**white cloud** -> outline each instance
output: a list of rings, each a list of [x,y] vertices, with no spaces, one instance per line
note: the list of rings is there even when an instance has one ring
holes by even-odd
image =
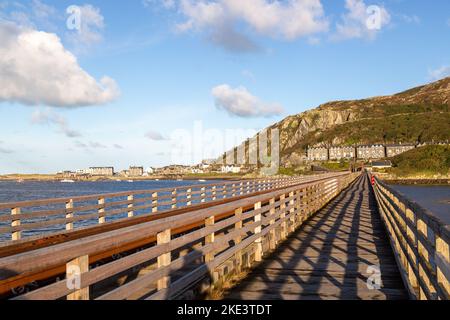
[[[260,35],[289,40],[327,31],[329,25],[320,0],[296,0],[284,1],[276,0],[272,1],[266,0],[221,0],[213,1],[203,0],[199,1],[187,0],[180,0],[177,9],[186,20],[175,27],[181,32],[186,32],[190,30],[199,31],[206,31],[211,34],[210,39],[228,49],[236,51],[243,47],[245,51],[249,51],[249,45],[252,50],[254,45],[237,27],[246,27]]]
[[[450,66],[442,66],[442,67],[432,70],[429,71],[429,78],[433,81],[439,80],[450,76]]]
[[[32,3],[32,9],[35,16],[40,19],[47,19],[56,14],[56,10],[55,8],[44,3],[38,0],[33,0]]]
[[[70,38],[71,42],[79,48],[83,46],[89,46],[101,42],[103,38],[102,33],[104,26],[104,18],[100,11],[100,9],[88,4],[79,7],[80,13],[80,26],[79,30],[74,30]]]
[[[90,141],[89,143],[89,147],[96,149],[100,149],[98,148],[102,149],[107,148],[106,146],[98,142]]]
[[[373,39],[381,29],[390,23],[391,17],[388,11],[382,6],[367,6],[363,0],[346,0],[346,5],[347,13],[342,16],[341,22],[336,25],[336,33],[331,37],[335,40],[340,40],[356,38],[362,38]]]
[[[65,118],[49,109],[43,110],[37,109],[32,115],[31,123],[35,124],[56,125],[59,127],[60,132],[70,138],[80,137],[82,134],[70,128]]]
[[[228,84],[223,84],[212,88],[212,94],[215,99],[215,104],[218,109],[222,109],[228,112],[229,114],[240,117],[267,117],[281,114],[283,110],[282,106],[276,103],[265,103],[253,95],[244,87],[232,88]]]
[[[104,104],[115,100],[120,94],[116,82],[108,77],[104,77],[98,82],[90,75],[80,67],[76,57],[65,49],[57,35],[19,26],[11,22],[2,21],[0,25],[0,102],[16,102],[28,105],[44,105],[58,107],[72,107]]]
[[[13,150],[5,148],[2,145],[4,144],[3,141],[0,141],[0,153],[5,154],[9,154],[13,153]]]
[[[162,135],[162,134],[156,131],[150,130],[145,134],[145,137],[151,140],[158,141],[168,140]]]

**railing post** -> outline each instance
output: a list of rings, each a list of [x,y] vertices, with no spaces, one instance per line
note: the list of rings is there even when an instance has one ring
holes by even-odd
[[[276,247],[276,230],[272,226],[275,224],[275,220],[272,218],[270,221],[270,226],[272,227],[272,228],[269,233],[269,248],[270,250],[274,250]],[[269,216],[272,217],[274,216],[276,212],[275,207],[275,198],[270,198],[269,205],[274,207],[269,209]]]
[[[201,197],[201,203],[205,202],[206,201],[205,197],[206,197],[205,187],[202,187],[201,190],[200,199]]]
[[[105,214],[104,216],[105,210],[104,206],[105,202],[105,198],[99,198],[98,203],[99,207],[98,211],[99,221],[98,219],[99,224],[101,224],[105,223],[106,219]]]
[[[67,202],[66,203],[66,219],[70,219],[73,218],[73,206],[74,208],[73,200],[71,199]],[[73,222],[66,222],[65,228],[67,229],[65,230],[72,230],[73,228]]]
[[[169,229],[164,230],[164,231],[157,233],[157,245],[161,245],[169,243],[171,239],[171,230]],[[169,265],[171,262],[171,253],[170,251],[165,253],[158,256],[157,261],[158,268],[164,267]],[[157,289],[159,290],[163,289],[168,288],[168,287],[170,283],[170,276],[164,276],[157,281]]]
[[[128,217],[132,217],[134,216],[133,205],[134,197],[133,195],[129,195],[127,198],[127,201],[131,201],[131,203],[129,203],[127,207],[128,207]]]
[[[450,284],[448,279],[447,279],[450,262],[449,244],[444,241],[440,236],[436,236],[436,253],[437,259],[435,259],[436,263],[436,267],[437,281],[438,285],[442,288],[444,292],[450,292]]]
[[[177,207],[177,190],[176,188],[172,191],[172,195],[171,202],[172,202],[171,207],[172,209],[176,209]]]
[[[232,197],[235,197],[236,195],[236,186],[233,182],[232,187]]]
[[[11,211],[12,219],[11,223],[11,227],[18,227],[21,225],[21,221],[20,218],[15,218],[13,217],[21,214],[21,208],[17,207],[19,208],[13,208]],[[12,234],[12,240],[20,240],[21,238],[21,231],[13,231]]]
[[[223,199],[227,198],[227,188],[226,190],[227,186],[228,185],[223,185],[223,189],[222,193],[223,195]]]
[[[213,232],[211,233],[206,235],[205,238],[205,245],[213,243],[215,238],[215,233]],[[215,251],[211,251],[205,254],[205,263],[207,263],[213,260],[215,255]],[[215,222],[215,218],[216,217],[212,216],[205,219],[205,227],[213,226]]]
[[[246,186],[247,193],[246,191],[247,194],[251,192],[250,182],[248,180],[247,183],[247,188]]]
[[[212,195],[212,201],[215,201],[216,199],[216,186],[213,186],[212,189],[211,194],[212,192],[211,197]]]
[[[243,208],[237,208],[235,211],[235,216],[239,218],[239,221],[235,223],[235,230],[239,230],[242,229],[242,216]],[[240,272],[242,268],[242,254],[241,250],[240,250],[235,253],[236,267],[237,272]],[[242,242],[242,237],[243,236],[239,235],[234,239],[235,245],[237,245]]]
[[[67,300],[89,300],[89,287],[81,288],[81,280],[82,274],[89,271],[89,256],[85,255],[72,260],[66,264],[66,284],[68,288],[75,291],[67,295]]]
[[[289,201],[290,208],[291,207],[289,211],[290,213],[290,225],[289,230],[290,232],[294,232],[295,230],[295,207],[294,192],[290,192],[288,196],[292,199]]]
[[[280,212],[281,227],[280,237],[282,240],[286,239],[287,236],[286,231],[286,220],[285,222],[286,213],[285,194],[282,194],[280,197],[280,205],[279,205],[281,213]]]
[[[241,196],[242,194],[243,196],[244,192],[243,182],[240,183],[240,189],[239,187],[240,193]]]
[[[187,200],[186,205],[189,206],[192,204],[191,199],[192,197],[191,192],[192,194],[192,189],[190,188],[186,190],[186,198]]]
[[[158,211],[158,194],[159,193],[155,192],[153,193],[152,194],[152,213],[154,213]]]
[[[296,221],[296,229],[301,223],[301,191],[299,190],[297,190],[295,194],[296,194],[296,198],[295,200],[296,206],[295,204],[296,215],[295,213]]]
[[[258,262],[262,260],[263,253],[262,242],[262,238],[260,237],[255,240],[256,247],[255,250],[255,261]],[[261,218],[262,216],[260,211],[259,213],[255,215],[254,220],[255,223],[261,222]],[[261,225],[255,227],[254,231],[255,235],[261,233],[262,227]],[[261,210],[261,202],[257,202],[254,206],[254,210]]]

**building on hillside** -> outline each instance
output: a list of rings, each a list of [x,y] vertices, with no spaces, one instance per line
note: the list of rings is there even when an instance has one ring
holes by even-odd
[[[134,177],[136,177],[143,176],[144,172],[144,168],[141,166],[130,166],[128,171],[128,175]]]
[[[387,145],[386,148],[386,155],[388,158],[393,157],[408,151],[415,148],[415,145],[413,144],[394,144],[390,145]]]
[[[308,148],[307,155],[309,161],[327,161],[329,158],[329,152],[327,148],[323,147],[318,147],[316,148]]]
[[[356,154],[356,147],[344,146],[337,147],[331,147],[329,150],[329,159],[332,160],[340,160],[344,159],[347,160],[354,159]]]
[[[223,173],[240,173],[241,171],[241,167],[234,166],[232,165],[225,165],[227,166],[222,166],[221,171]]]
[[[380,160],[376,161],[372,161],[371,163],[371,167],[375,169],[379,169],[390,168],[392,167],[392,162],[389,160]]]
[[[360,159],[381,159],[386,157],[385,146],[383,145],[362,145],[357,147],[357,158]]]
[[[90,167],[89,169],[89,173],[94,176],[113,176],[114,174],[114,167]]]

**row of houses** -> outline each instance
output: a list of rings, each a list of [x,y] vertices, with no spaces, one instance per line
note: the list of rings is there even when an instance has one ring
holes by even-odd
[[[423,146],[424,144],[419,145],[411,144],[393,144],[389,145],[377,144],[372,145],[348,146],[319,147],[315,148],[308,148],[307,153],[307,160],[312,161],[345,160],[358,159],[366,160],[388,158],[401,154],[417,147]]]
[[[144,172],[144,167],[134,166],[130,166],[128,170],[123,170],[118,173],[115,172],[114,167],[91,167],[87,169],[81,169],[74,172],[72,171],[64,171],[60,173],[66,178],[80,177],[83,176],[96,176],[111,177],[117,175],[135,177],[142,176],[153,173],[153,168],[149,168]]]

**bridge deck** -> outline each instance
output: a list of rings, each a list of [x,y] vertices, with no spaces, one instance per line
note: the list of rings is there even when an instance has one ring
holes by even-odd
[[[407,294],[402,282],[383,224],[379,215],[375,199],[366,174],[364,175],[313,217],[274,252],[269,256],[242,281],[227,294],[226,299],[375,299],[408,299]],[[368,289],[367,280],[373,273],[368,267],[377,266],[381,272],[381,289]]]

